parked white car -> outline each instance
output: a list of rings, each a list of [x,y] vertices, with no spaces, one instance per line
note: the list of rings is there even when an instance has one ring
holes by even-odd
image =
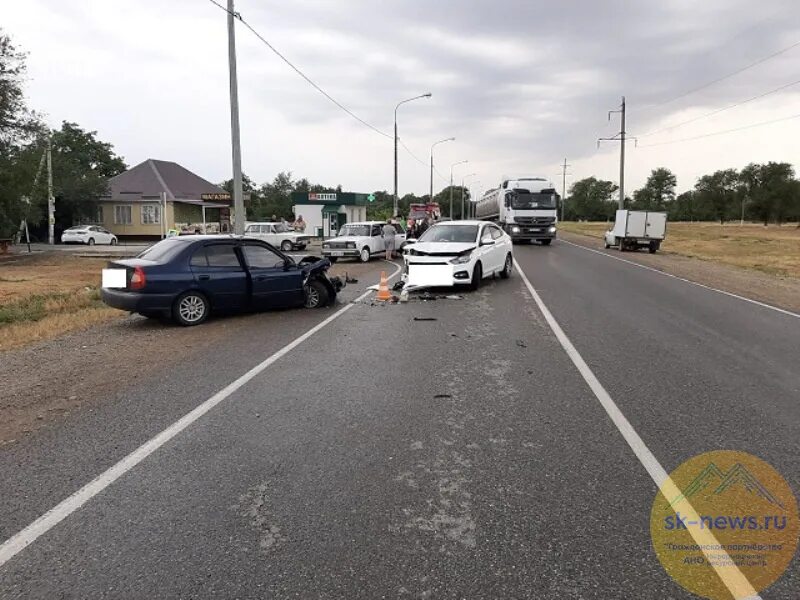
[[[403,256],[404,262],[403,279],[410,290],[416,287],[445,287],[459,285],[469,285],[471,289],[477,289],[484,278],[497,274],[504,278],[509,278],[513,265],[513,246],[511,237],[493,222],[464,220],[458,221],[439,222],[431,227],[416,241],[408,240]]]
[[[289,252],[293,250],[304,250],[310,241],[312,236],[295,231],[284,223],[262,222],[246,223],[245,236],[259,239],[279,248],[285,252]]]
[[[324,241],[322,245],[322,254],[333,262],[340,258],[357,258],[363,262],[368,262],[373,255],[385,256],[385,247],[383,235],[383,227],[386,222],[378,221],[348,223],[342,226],[337,233],[337,236]],[[394,226],[398,230],[395,239],[395,250],[400,251],[406,243],[406,232],[400,224]]]
[[[104,244],[116,245],[118,241],[117,237],[112,233],[102,227],[93,225],[87,225],[83,226],[75,226],[64,230],[61,236],[61,243],[65,244],[74,243],[80,243],[89,245]]]

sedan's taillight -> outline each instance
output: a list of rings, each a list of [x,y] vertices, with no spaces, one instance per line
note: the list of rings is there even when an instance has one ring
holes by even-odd
[[[145,286],[146,280],[145,273],[142,268],[137,266],[134,269],[130,282],[130,288],[134,290],[141,289]]]

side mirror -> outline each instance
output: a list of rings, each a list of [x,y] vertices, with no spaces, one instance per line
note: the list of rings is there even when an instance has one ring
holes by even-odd
[[[482,246],[495,245],[495,241],[493,240],[482,240],[480,244],[480,246]]]

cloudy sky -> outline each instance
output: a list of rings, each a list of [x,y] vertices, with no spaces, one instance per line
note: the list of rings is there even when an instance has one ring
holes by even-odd
[[[627,190],[639,188],[652,168],[665,165],[677,174],[679,190],[691,187],[699,174],[756,161],[779,160],[800,164],[800,118],[723,135],[691,138],[800,114],[800,44],[763,63],[700,90],[695,89],[800,42],[800,4],[794,0],[537,1],[371,0],[237,0],[236,7],[245,20],[334,98],[381,131],[391,134],[395,103],[428,91],[433,97],[403,105],[399,111],[400,137],[419,160],[400,148],[400,194],[427,192],[430,144],[440,139],[455,136],[457,140],[436,147],[437,170],[448,178],[452,162],[470,160],[455,168],[456,179],[475,172],[476,191],[494,186],[503,174],[542,174],[560,183],[560,164],[566,156],[570,165],[568,182],[591,175],[618,181],[618,143],[596,146],[597,137],[612,137],[619,129],[616,115],[609,124],[606,113],[628,97],[628,132],[639,137],[639,147],[628,145]],[[0,0],[0,25],[29,56],[28,102],[54,126],[66,119],[98,132],[132,165],[149,157],[175,161],[215,182],[231,176],[226,14],[207,0]],[[317,92],[240,24],[237,29],[243,170],[258,183],[269,179],[282,169],[324,184],[364,191],[392,188],[392,141],[354,120]],[[780,92],[672,129],[664,129],[797,81]]]

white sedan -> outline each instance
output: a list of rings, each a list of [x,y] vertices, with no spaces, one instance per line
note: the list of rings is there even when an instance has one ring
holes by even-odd
[[[484,278],[497,274],[504,278],[510,277],[513,264],[512,238],[495,224],[490,222],[465,220],[438,223],[431,227],[417,240],[408,240],[404,253],[404,279],[408,288],[467,285],[476,290]]]
[[[118,241],[117,237],[112,233],[100,226],[87,225],[85,226],[76,226],[66,229],[61,236],[61,241],[63,244],[74,243],[80,243],[89,245],[104,244],[116,245]]]
[[[358,259],[362,262],[368,262],[372,256],[385,256],[385,247],[383,233],[384,221],[370,221],[366,222],[354,222],[343,225],[335,237],[325,240],[322,245],[322,255],[334,262],[339,258],[349,257]],[[395,241],[395,250],[400,251],[406,243],[406,233],[400,224],[394,226],[396,230]]]

